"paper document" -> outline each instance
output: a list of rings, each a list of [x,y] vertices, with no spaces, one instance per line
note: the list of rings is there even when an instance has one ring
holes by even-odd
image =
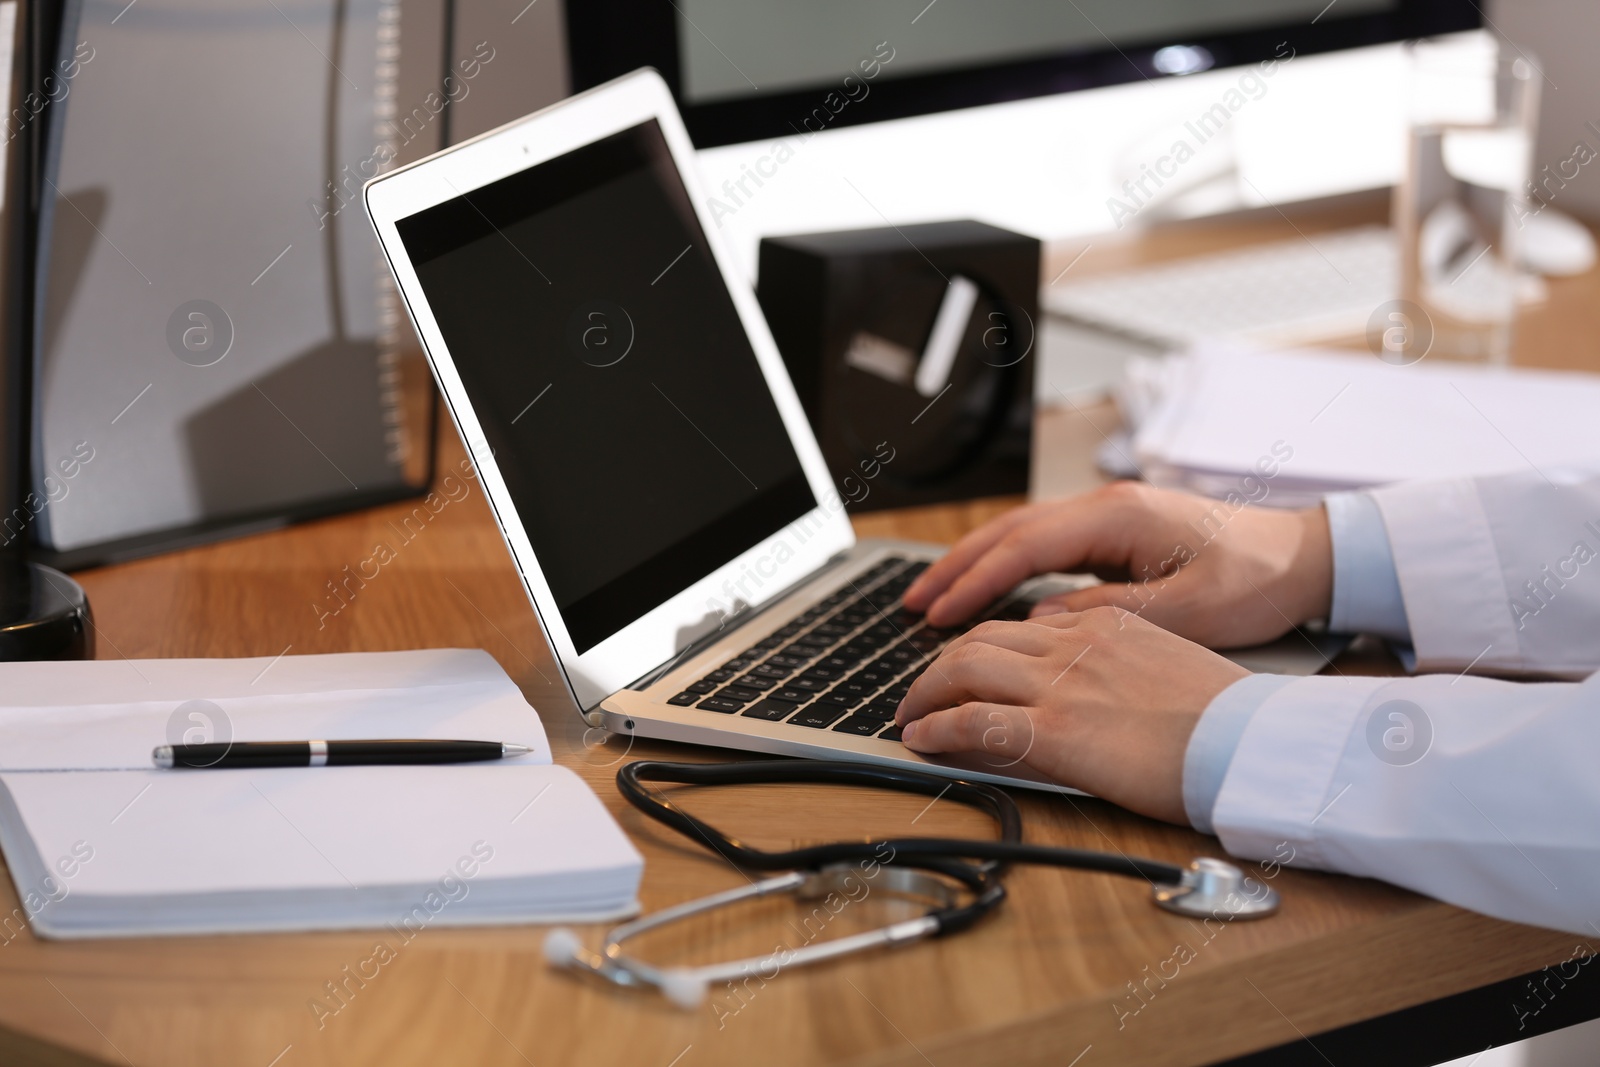
[[[1175,358],[1161,373],[1134,375],[1124,411],[1143,415],[1133,439],[1133,458],[1150,481],[1223,497],[1233,493],[1253,503],[1294,507],[1318,500],[1324,492],[1373,487],[1405,480],[1473,476],[1523,471],[1558,480],[1600,473],[1600,440],[1585,431],[1600,405],[1600,375],[1502,368],[1438,361],[1403,367],[1386,364],[1369,354],[1316,351],[1258,352],[1207,350]]]

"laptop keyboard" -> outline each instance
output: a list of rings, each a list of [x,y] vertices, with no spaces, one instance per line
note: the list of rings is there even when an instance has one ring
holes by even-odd
[[[935,628],[901,606],[901,595],[929,563],[891,556],[739,655],[669,699],[668,703],[731,715],[737,714],[798,727],[899,741],[902,729],[892,723],[897,706],[915,680],[949,641],[986,618],[1026,619],[1030,604],[1012,600],[981,618],[955,628]]]

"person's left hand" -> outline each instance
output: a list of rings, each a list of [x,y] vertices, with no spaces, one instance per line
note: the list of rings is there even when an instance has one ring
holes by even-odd
[[[914,683],[896,714],[907,748],[925,754],[976,751],[986,752],[997,769],[1022,762],[1056,780],[1140,813],[1187,825],[1182,793],[1184,756],[1192,730],[1214,696],[1250,672],[1219,655],[1120,609],[1106,607],[1041,617],[1025,622],[985,622],[953,641]]]

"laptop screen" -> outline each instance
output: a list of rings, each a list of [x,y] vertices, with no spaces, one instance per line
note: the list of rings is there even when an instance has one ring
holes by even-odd
[[[400,235],[574,644],[580,654],[815,507],[816,501],[656,121],[651,120],[399,221]]]

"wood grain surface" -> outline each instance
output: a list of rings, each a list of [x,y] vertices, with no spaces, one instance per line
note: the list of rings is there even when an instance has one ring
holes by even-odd
[[[1270,921],[1202,924],[1152,908],[1145,885],[1096,874],[1021,868],[1009,877],[1010,901],[977,929],[962,935],[713,991],[707,1007],[681,1012],[658,998],[615,992],[545,966],[542,928],[424,929],[408,943],[374,932],[48,943],[12,928],[0,949],[0,1064],[128,1063],[146,1067],[303,1067],[314,1064],[473,1065],[935,1064],[1190,1065],[1210,1063],[1540,968],[1572,953],[1570,936],[1490,920],[1371,881],[1257,866],[1283,892],[1284,910]],[[247,656],[459,646],[490,650],[540,711],[558,757],[596,789],[647,857],[641,899],[649,910],[743,883],[745,875],[639,818],[613,788],[617,766],[633,758],[726,759],[730,752],[614,739],[586,730],[564,691],[477,484],[459,478],[460,442],[446,429],[439,505],[403,504],[80,574],[94,604],[100,657]],[[950,803],[837,789],[772,787],[691,793],[698,811],[757,842],[778,845],[873,835],[987,835],[984,820]],[[764,902],[654,937],[640,948],[660,961],[704,960],[837,935],[904,914],[905,905],[870,891],[834,915],[784,900]],[[1028,839],[1181,861],[1220,850],[1216,840],[1080,797],[1022,794]],[[1600,277],[1553,282],[1550,303],[1526,316],[1519,359],[1600,368]],[[947,542],[1017,501],[996,500],[861,516],[858,532]],[[1263,217],[1198,225],[1120,247],[1121,261],[1294,234],[1285,220]],[[1051,440],[1081,452],[1084,485],[1094,480],[1086,455],[1112,415],[1105,409],[1049,415]],[[383,541],[397,556],[343,602],[329,593]],[[350,977],[384,940],[394,956],[370,978]],[[1333,211],[1328,225],[1348,225],[1374,209],[1358,204]],[[0,911],[18,905],[9,878],[0,887]],[[1076,252],[1052,250],[1061,265]]]

